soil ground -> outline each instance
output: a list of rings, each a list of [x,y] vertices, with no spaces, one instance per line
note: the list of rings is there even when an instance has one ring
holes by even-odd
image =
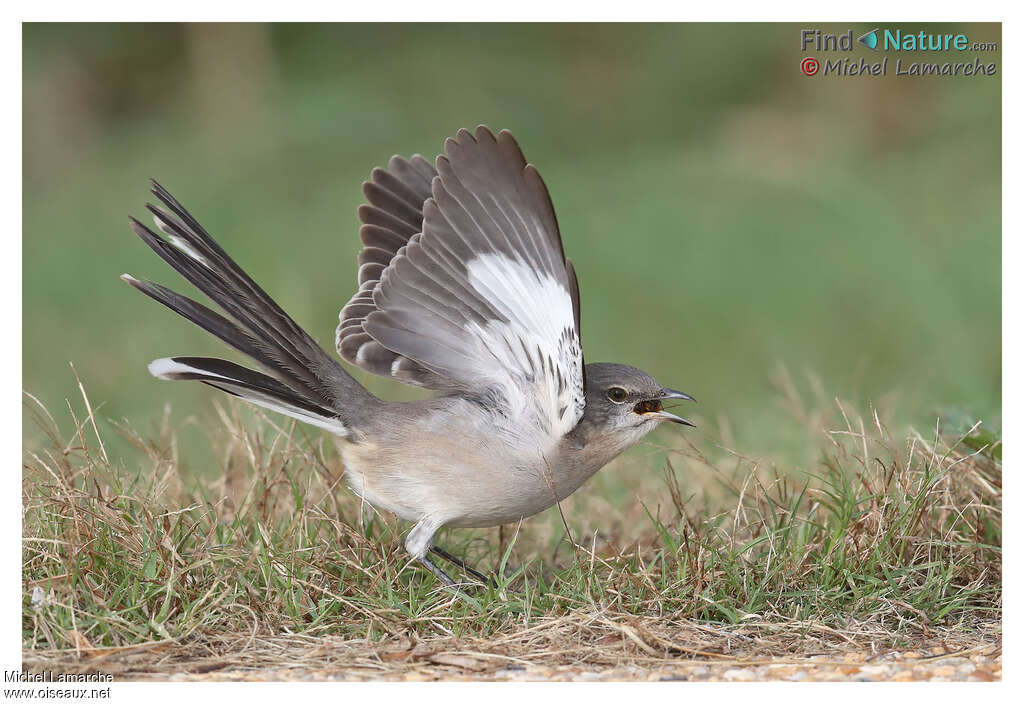
[[[380,641],[296,635],[207,634],[185,643],[165,641],[118,649],[88,649],[76,652],[25,651],[24,668],[35,671],[111,673],[116,681],[362,681],[371,680],[592,681],[925,681],[992,681],[1002,679],[1001,626],[993,622],[929,630],[913,642],[864,625],[844,631],[806,623],[756,623],[735,627],[657,620],[611,621],[594,614],[545,620],[520,632],[488,640],[444,637],[414,641],[399,635]]]

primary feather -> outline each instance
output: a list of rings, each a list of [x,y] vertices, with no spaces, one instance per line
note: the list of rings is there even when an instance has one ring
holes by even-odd
[[[363,191],[368,203],[359,208],[358,214],[361,222],[360,238],[364,246],[358,257],[358,290],[339,314],[339,323],[336,334],[336,347],[341,358],[373,374],[394,378],[410,384],[432,388],[442,387],[444,382],[432,372],[412,360],[384,347],[364,330],[363,325],[367,315],[377,309],[371,298],[383,272],[395,256],[422,227],[424,201],[431,196],[431,183],[437,172],[423,156],[414,155],[409,161],[397,155],[390,159],[387,170],[376,168],[371,172],[371,180],[363,184]]]

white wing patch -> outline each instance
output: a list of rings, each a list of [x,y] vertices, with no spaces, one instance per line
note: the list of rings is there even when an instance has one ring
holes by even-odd
[[[501,383],[513,416],[533,420],[548,437],[548,449],[577,424],[583,413],[584,399],[581,346],[575,327],[573,305],[569,292],[562,283],[522,262],[498,253],[489,253],[470,260],[467,267],[469,281],[478,294],[509,321],[490,320],[484,326],[473,322],[464,328],[481,344],[480,360],[491,358],[507,373]]]

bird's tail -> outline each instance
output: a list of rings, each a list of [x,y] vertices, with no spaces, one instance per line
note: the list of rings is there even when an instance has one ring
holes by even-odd
[[[126,274],[121,279],[258,362],[270,372],[270,376],[224,360],[195,357],[177,357],[154,360],[148,368],[158,378],[176,380],[198,380],[250,402],[328,430],[339,435],[347,435],[354,426],[346,411],[357,397],[375,400],[256,284],[165,189],[153,181],[152,193],[168,210],[146,204],[162,237],[132,217],[129,227],[166,262],[220,307],[224,315],[154,282],[139,280]]]

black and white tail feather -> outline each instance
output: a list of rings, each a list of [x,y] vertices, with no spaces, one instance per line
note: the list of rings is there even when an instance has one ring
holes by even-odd
[[[149,371],[159,379],[200,381],[255,404],[346,437],[352,429],[345,412],[345,402],[369,394],[260,288],[165,189],[154,181],[151,192],[168,210],[146,204],[164,238],[132,217],[129,227],[166,262],[225,311],[224,315],[154,282],[139,280],[125,273],[121,279],[258,362],[270,375],[219,358],[177,357],[158,359],[149,364]]]

